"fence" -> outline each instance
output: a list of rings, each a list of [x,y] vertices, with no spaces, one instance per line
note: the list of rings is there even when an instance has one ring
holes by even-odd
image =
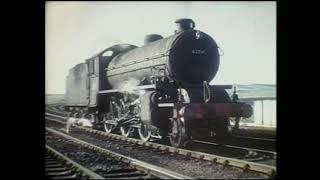
[[[275,127],[276,127],[276,97],[262,97],[258,98],[243,98],[238,101],[249,103],[253,108],[253,115],[249,118],[243,118],[240,123],[240,125],[256,126]]]

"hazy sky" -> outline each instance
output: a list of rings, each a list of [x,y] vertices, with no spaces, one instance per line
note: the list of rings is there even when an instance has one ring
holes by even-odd
[[[142,46],[144,39],[144,35],[154,33],[165,37],[172,35],[176,27],[174,20],[184,17],[192,18],[196,24],[196,28],[212,36],[224,52],[224,55],[220,57],[220,68],[212,83],[221,84],[242,84],[261,83],[276,84],[276,2],[268,2],[187,2],[160,2],[156,1],[146,2],[131,1],[125,2],[58,2],[46,1],[46,93],[65,93],[65,79],[69,69],[100,51],[117,43],[127,43]]]

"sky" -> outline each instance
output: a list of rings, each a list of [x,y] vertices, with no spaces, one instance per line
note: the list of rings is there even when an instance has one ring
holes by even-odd
[[[192,18],[196,25],[195,29],[203,31],[214,38],[223,53],[220,59],[220,65],[218,73],[210,84],[276,84],[276,2],[253,1],[249,2],[203,1],[199,2],[191,1],[166,1],[162,2],[156,1],[127,1],[115,2],[110,1],[102,2],[84,1],[78,2],[74,1],[64,2],[46,1],[45,41],[46,45],[45,61],[46,65],[46,94],[63,94],[65,90],[65,79],[70,68],[108,47],[120,43],[125,43],[142,46],[146,34],[159,34],[165,37],[172,35],[176,27],[175,20],[179,18]]]

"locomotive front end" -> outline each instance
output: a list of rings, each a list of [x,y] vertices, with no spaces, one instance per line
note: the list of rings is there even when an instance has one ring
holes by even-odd
[[[228,86],[212,86],[208,84],[215,76],[219,68],[220,58],[217,43],[208,35],[203,32],[192,29],[195,27],[193,20],[189,19],[180,19],[176,21],[178,27],[177,34],[180,34],[173,43],[170,51],[169,66],[170,73],[176,80],[179,84],[179,98],[178,102],[173,104],[173,115],[171,119],[171,125],[170,140],[172,145],[177,147],[184,146],[198,133],[191,133],[192,131],[205,128],[218,140],[226,140],[231,134],[230,127],[230,118],[235,118],[237,126],[241,118],[249,118],[253,113],[253,108],[248,104],[239,102],[235,99],[231,100],[225,89]],[[183,89],[184,94],[180,93]]]
[[[192,29],[195,27],[194,22],[190,19],[180,19],[176,21],[176,22],[180,28],[176,33],[179,34],[173,43],[170,50],[169,61],[168,65],[170,73],[175,79],[183,84],[200,84],[204,81],[211,81],[215,76],[218,70],[219,66],[219,54],[218,47],[215,41],[208,35],[198,30]]]
[[[218,86],[211,86],[209,97],[204,96],[201,102],[191,102],[188,92],[185,89],[183,94],[179,90],[179,101],[176,103],[172,103],[173,111],[171,119],[171,131],[169,134],[171,144],[176,147],[184,146],[192,140],[202,136],[200,134],[207,136],[211,136],[218,141],[227,141],[232,132],[232,129],[237,128],[239,124],[238,124],[241,118],[249,118],[253,113],[253,108],[249,104],[242,102],[237,102],[234,98],[232,101],[224,89]],[[231,127],[230,122],[230,118],[234,118],[235,122],[235,126]],[[205,91],[206,87],[204,85],[203,90]]]

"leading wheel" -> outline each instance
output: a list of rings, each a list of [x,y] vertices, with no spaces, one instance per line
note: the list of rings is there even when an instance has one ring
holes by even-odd
[[[134,129],[133,127],[123,126],[121,128],[120,126],[120,131],[122,136],[127,137],[128,137],[133,133]]]
[[[115,130],[115,125],[114,124],[110,124],[106,123],[104,125],[105,132],[108,134],[111,133],[114,128]]]
[[[140,128],[138,128],[139,137],[142,141],[146,141],[145,142],[150,140],[151,136],[151,131],[146,124],[142,123]]]
[[[116,125],[115,124],[107,123],[106,124],[106,120],[105,116],[103,120],[104,122],[104,127],[105,131],[107,134],[111,133],[114,128],[115,130]]]
[[[111,124],[109,124],[105,123],[104,126],[105,132],[108,134],[112,132],[112,131],[115,127],[115,125]]]
[[[115,114],[117,113],[115,105],[114,105],[111,100],[109,103],[109,114],[108,112],[105,116],[104,114],[103,120],[104,128],[107,134],[111,133],[116,127],[117,126],[115,118]],[[107,115],[107,119],[106,117]]]
[[[171,132],[169,133],[169,137],[171,145],[175,147],[183,147],[185,146],[187,142],[184,124],[183,123],[180,119],[171,119],[172,126],[171,127]]]

